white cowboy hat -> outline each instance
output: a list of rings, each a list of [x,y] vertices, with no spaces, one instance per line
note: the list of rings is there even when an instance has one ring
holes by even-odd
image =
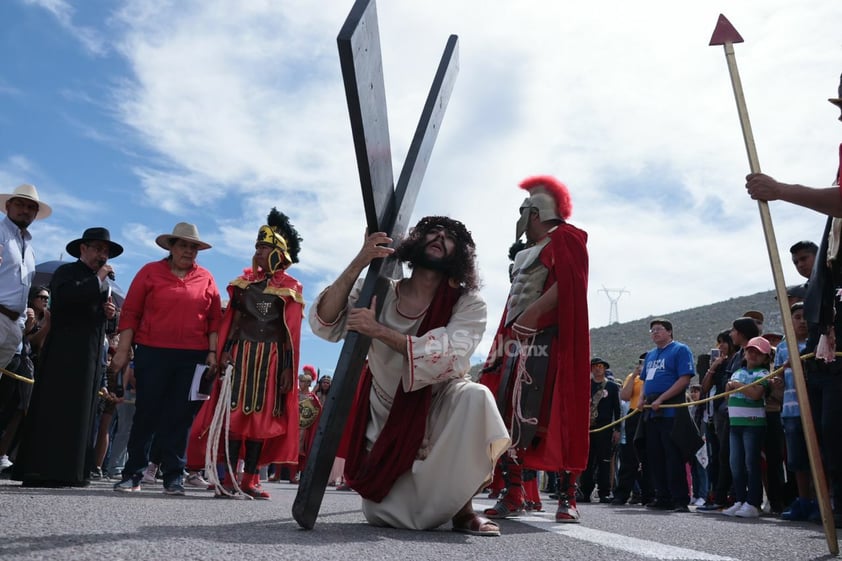
[[[157,237],[155,241],[158,246],[167,250],[171,249],[174,239],[181,239],[198,245],[198,250],[204,250],[213,247],[200,239],[197,227],[193,224],[181,222],[175,225],[171,234],[162,234]]]
[[[35,219],[37,220],[46,218],[51,215],[52,211],[51,207],[44,202],[40,200],[36,189],[33,185],[27,184],[21,184],[10,194],[0,194],[0,211],[6,213],[6,202],[13,198],[17,198],[29,200],[38,204],[38,212]]]

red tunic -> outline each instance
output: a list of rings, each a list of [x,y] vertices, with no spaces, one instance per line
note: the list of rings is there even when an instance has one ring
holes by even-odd
[[[550,347],[546,388],[538,421],[538,442],[517,450],[525,468],[542,470],[579,472],[586,469],[589,443],[590,363],[590,347],[587,300],[588,256],[586,247],[587,233],[566,223],[560,225],[549,234],[550,241],[540,254],[541,261],[550,271],[544,286],[545,291],[557,282],[558,306],[539,320],[539,329],[555,325],[559,329]],[[505,359],[481,376],[480,381],[494,392],[506,391],[507,409],[503,417],[511,428],[512,417],[511,404],[514,376],[510,376],[507,388],[498,388]],[[505,309],[486,365],[492,365],[506,348],[506,342],[512,339],[511,329],[504,327],[507,321]]]

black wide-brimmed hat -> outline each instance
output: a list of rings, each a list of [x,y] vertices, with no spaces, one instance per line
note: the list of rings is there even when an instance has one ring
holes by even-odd
[[[66,251],[72,256],[76,258],[80,258],[80,244],[95,241],[102,241],[107,243],[109,247],[109,258],[113,258],[118,256],[123,253],[123,247],[115,242],[111,241],[109,230],[103,227],[94,227],[85,230],[81,238],[69,242],[66,247]]]

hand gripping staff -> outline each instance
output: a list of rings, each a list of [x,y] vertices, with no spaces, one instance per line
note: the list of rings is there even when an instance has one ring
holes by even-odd
[[[826,481],[809,402],[802,362],[794,359],[791,363],[801,415],[802,425],[806,441],[812,476],[820,509],[824,530],[830,553],[837,556],[839,550]],[[723,45],[739,116],[751,172],[760,173],[760,168],[740,78],[736,63],[733,43],[743,43],[743,39],[726,17],[721,13],[711,38],[709,45]],[[789,308],[785,283],[770,213],[768,202],[763,200],[757,200],[773,275],[777,298],[781,308],[781,316],[790,358],[800,355]]]

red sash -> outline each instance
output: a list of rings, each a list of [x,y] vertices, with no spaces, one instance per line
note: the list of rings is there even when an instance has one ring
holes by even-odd
[[[363,372],[352,410],[348,434],[348,448],[346,456],[345,476],[347,484],[365,498],[379,503],[390,491],[395,481],[412,466],[424,438],[432,391],[431,385],[409,393],[403,391],[403,384],[399,383],[387,421],[370,452],[366,451],[366,431],[370,410],[370,393],[372,377],[367,365]],[[416,335],[422,335],[435,328],[446,326],[450,319],[454,307],[461,293],[460,289],[451,287],[444,279],[440,284]]]

